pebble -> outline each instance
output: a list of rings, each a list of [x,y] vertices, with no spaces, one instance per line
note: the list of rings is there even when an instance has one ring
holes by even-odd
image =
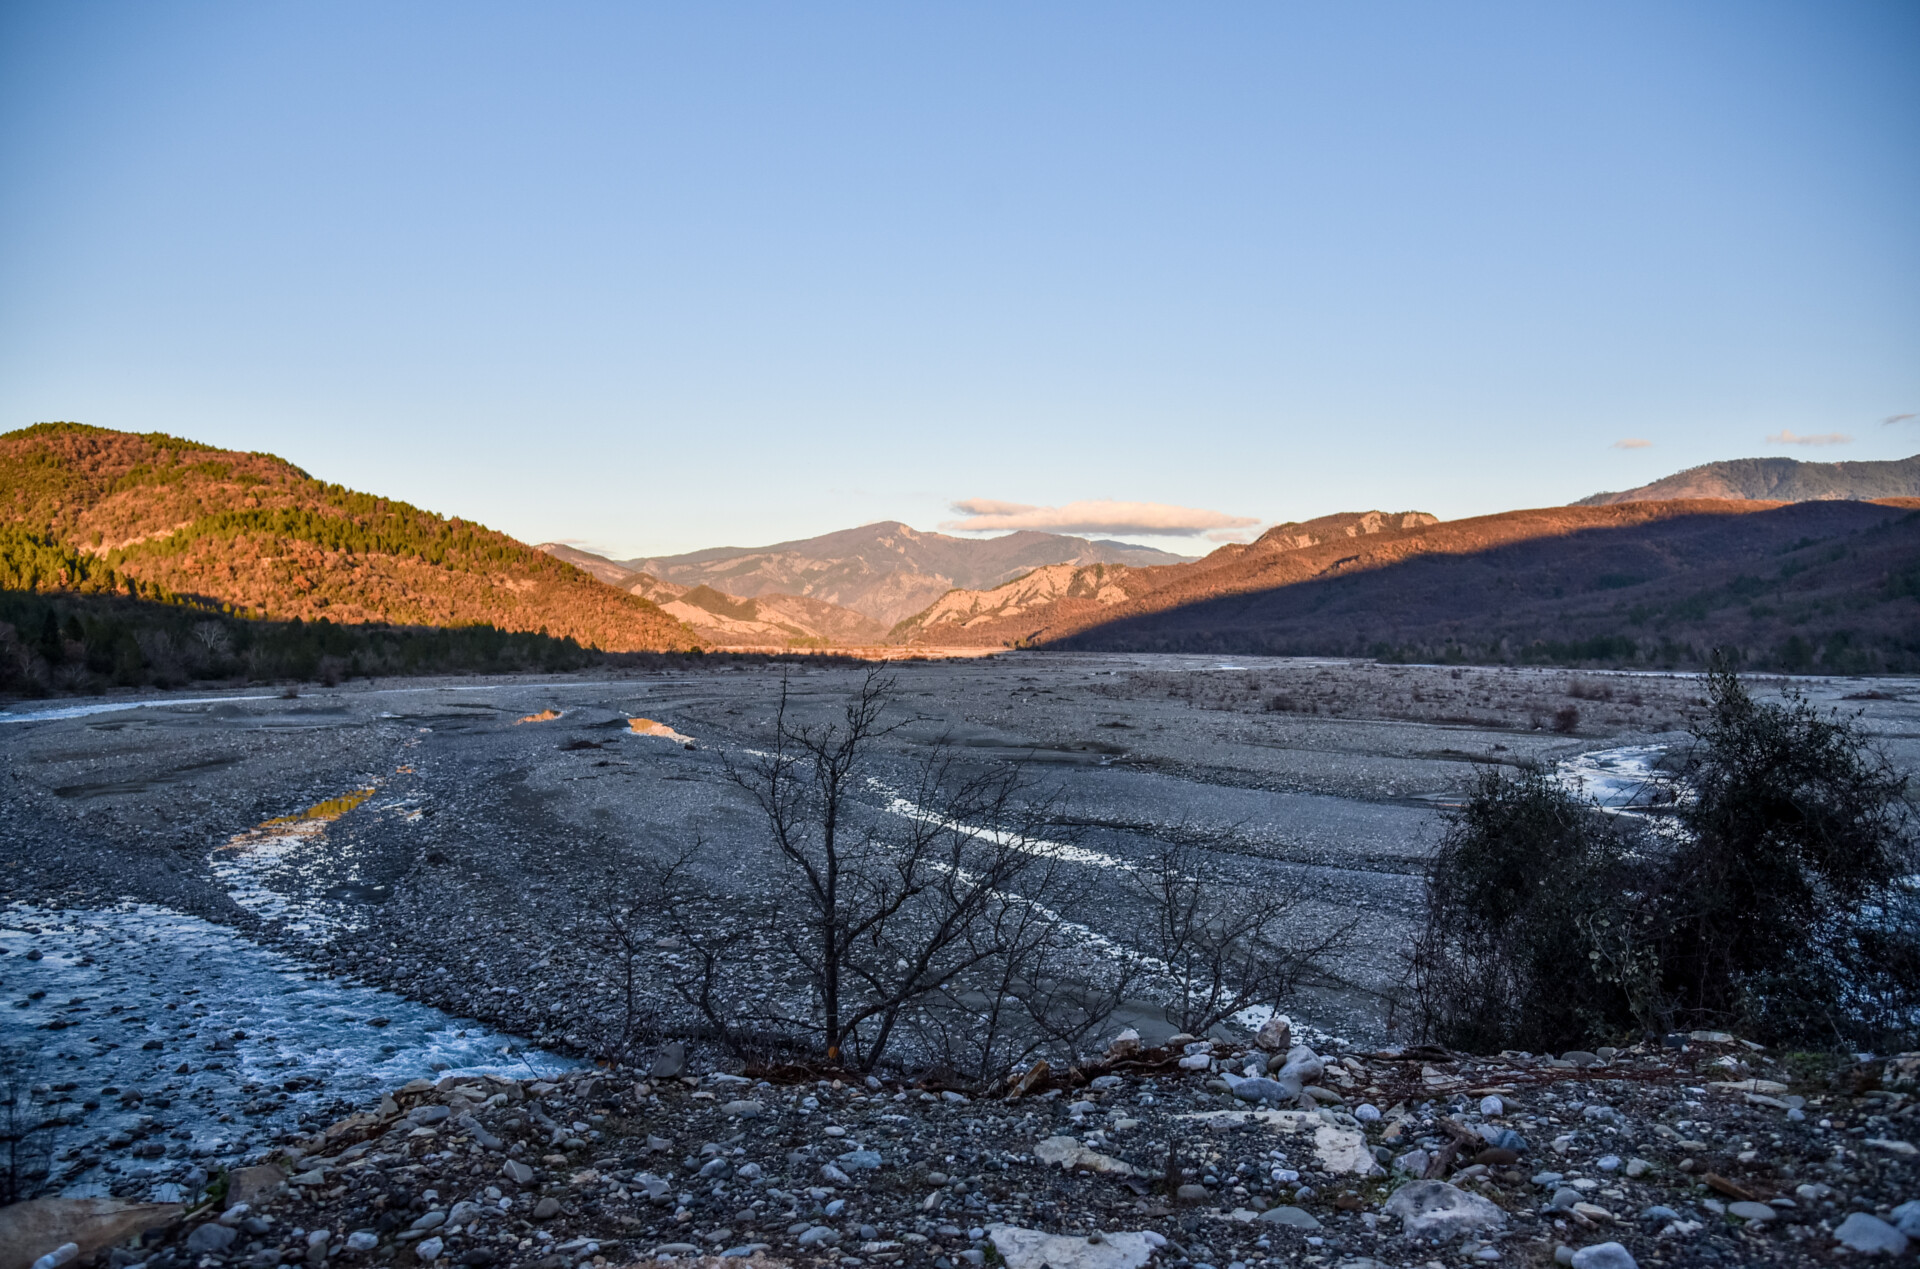
[[[1481,1115],[1491,1118],[1503,1115],[1505,1108],[1503,1100],[1498,1095],[1488,1095],[1481,1100],[1479,1107]]]
[[[1726,1214],[1746,1220],[1762,1222],[1776,1219],[1779,1213],[1776,1209],[1764,1203],[1748,1201],[1738,1201],[1728,1205]]]

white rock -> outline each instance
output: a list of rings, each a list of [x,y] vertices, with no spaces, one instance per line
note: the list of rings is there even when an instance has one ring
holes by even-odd
[[[429,1263],[439,1258],[444,1250],[444,1242],[440,1237],[436,1236],[421,1240],[415,1247],[415,1258],[422,1263]]]
[[[1489,1117],[1497,1117],[1504,1113],[1504,1103],[1498,1095],[1488,1095],[1481,1100],[1479,1108],[1482,1115]]]
[[[1569,1262],[1574,1269],[1638,1269],[1637,1263],[1630,1251],[1618,1242],[1608,1242],[1580,1248],[1574,1252]]]
[[[1384,1175],[1384,1171],[1373,1157],[1363,1134],[1353,1119],[1344,1120],[1353,1127],[1327,1122],[1327,1113],[1290,1110],[1260,1109],[1247,1111],[1226,1110],[1185,1114],[1180,1119],[1221,1126],[1258,1121],[1283,1132],[1312,1135],[1314,1149],[1323,1170],[1347,1175],[1370,1176]]]
[[[77,1257],[80,1249],[77,1243],[67,1242],[41,1256],[33,1262],[31,1269],[56,1269]]]
[[[348,1235],[346,1242],[347,1249],[358,1252],[371,1251],[379,1245],[379,1236],[374,1230],[357,1230]]]
[[[1920,1201],[1911,1201],[1895,1206],[1890,1214],[1893,1225],[1908,1237],[1920,1237]]]
[[[988,1237],[1009,1269],[1102,1269],[1142,1269],[1151,1258],[1154,1246],[1146,1234],[1138,1232],[1105,1233],[1097,1244],[1083,1237],[1056,1235],[1009,1225],[995,1224],[987,1227]]]
[[[1909,1239],[1892,1225],[1869,1213],[1857,1211],[1850,1214],[1833,1233],[1836,1241],[1854,1251],[1865,1254],[1882,1254],[1898,1257],[1905,1254]]]
[[[1138,1052],[1141,1047],[1141,1037],[1137,1030],[1129,1028],[1122,1031],[1111,1040],[1107,1048],[1108,1055],[1112,1057],[1124,1057]]]
[[[1067,1171],[1084,1168],[1089,1171],[1108,1175],[1131,1176],[1136,1170],[1124,1161],[1090,1150],[1071,1136],[1055,1136],[1043,1140],[1034,1147],[1035,1158],[1044,1165],[1057,1165]]]
[[[1488,1199],[1462,1190],[1446,1182],[1434,1180],[1418,1180],[1404,1185],[1389,1198],[1383,1210],[1403,1222],[1403,1232],[1407,1238],[1448,1240],[1469,1233],[1502,1228],[1506,1221],[1505,1213]]]

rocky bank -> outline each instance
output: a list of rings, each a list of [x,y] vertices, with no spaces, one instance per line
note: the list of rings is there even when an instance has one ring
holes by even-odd
[[[1060,1073],[1036,1066],[984,1097],[913,1081],[791,1068],[693,1072],[683,1048],[669,1045],[647,1070],[588,1069],[545,1081],[462,1075],[408,1084],[259,1166],[208,1179],[183,1207],[155,1208],[87,1251],[115,1269],[479,1266],[567,1269],[719,1257],[811,1264],[1080,1269],[1236,1269],[1504,1264],[1609,1269],[1632,1266],[1799,1265],[1907,1258],[1920,1236],[1920,1152],[1914,1145],[1920,1055],[1837,1063],[1765,1051],[1722,1033],[1696,1032],[1623,1051],[1476,1058],[1432,1048],[1312,1052],[1272,1026],[1251,1046],[1192,1039],[1149,1050],[1124,1033],[1100,1063]]]

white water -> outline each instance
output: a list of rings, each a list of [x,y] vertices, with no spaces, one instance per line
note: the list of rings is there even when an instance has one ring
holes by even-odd
[[[1675,794],[1673,777],[1657,768],[1668,751],[1664,744],[1620,747],[1575,755],[1557,764],[1556,779],[1570,790],[1589,799],[1603,810],[1622,812],[1671,805]]]
[[[44,1094],[71,1123],[55,1131],[56,1174],[67,1195],[99,1194],[117,1180],[156,1184],[189,1168],[262,1156],[283,1134],[326,1126],[336,1097],[359,1106],[384,1088],[446,1073],[550,1074],[574,1064],[509,1036],[382,990],[312,976],[292,959],[203,920],[146,904],[101,911],[49,909],[17,903],[0,910],[1,1046],[25,1060],[31,1085],[76,1087]],[[164,1157],[138,1160],[106,1145],[107,1138],[139,1128],[142,1115],[153,1120],[142,1141],[165,1144]],[[71,1150],[108,1160],[98,1166],[60,1161]],[[119,1094],[137,1088],[146,1102],[124,1105]],[[309,1079],[317,1086],[284,1090],[284,1083]],[[319,1116],[301,1129],[302,1112]]]

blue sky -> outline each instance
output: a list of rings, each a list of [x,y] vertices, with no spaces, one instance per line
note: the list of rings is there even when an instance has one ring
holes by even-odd
[[[1920,8],[1910,3],[979,5],[15,3],[0,23],[0,429],[56,417],[279,453],[319,476],[480,520],[532,541],[564,538],[623,555],[774,541],[889,517],[932,529],[964,501],[1042,522],[1066,503],[1164,504],[1139,524],[1204,529],[1374,507],[1463,515],[1554,503],[1729,457],[1890,458],[1919,451],[1920,390]],[[1205,537],[1139,539],[1197,552]]]

